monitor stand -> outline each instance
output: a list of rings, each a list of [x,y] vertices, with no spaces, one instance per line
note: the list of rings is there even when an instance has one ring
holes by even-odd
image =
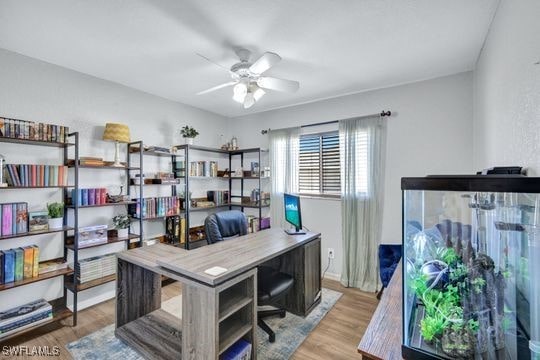
[[[288,230],[283,230],[289,235],[303,235],[307,233],[300,229],[286,229]]]

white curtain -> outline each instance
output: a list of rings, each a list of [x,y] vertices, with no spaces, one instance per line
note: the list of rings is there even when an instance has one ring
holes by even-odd
[[[275,130],[269,131],[270,144],[269,148],[270,152],[271,182],[272,182],[271,193],[271,223],[273,227],[284,228],[288,227],[284,219],[284,214],[283,193],[294,193],[298,192],[298,175],[299,143],[300,127]]]
[[[380,286],[380,281],[378,267],[378,245],[380,241],[382,218],[384,175],[385,143],[386,130],[383,118],[378,116],[345,120],[339,122],[340,144],[341,148],[342,236],[344,257],[341,282],[344,286],[358,288],[364,291],[377,291]]]

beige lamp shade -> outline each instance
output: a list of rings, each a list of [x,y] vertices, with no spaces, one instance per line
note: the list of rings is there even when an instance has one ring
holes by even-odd
[[[125,143],[130,142],[130,131],[128,126],[124,124],[114,123],[106,123],[105,130],[103,134],[103,140],[114,141]]]

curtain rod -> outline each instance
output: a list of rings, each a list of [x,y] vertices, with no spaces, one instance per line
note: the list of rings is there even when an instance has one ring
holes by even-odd
[[[337,123],[340,121],[352,119],[364,118],[377,116],[384,117],[391,116],[391,111],[386,111],[384,110],[379,113],[371,114],[358,117],[354,117],[346,119],[328,121],[303,125],[300,126],[300,128],[305,128],[309,127],[325,125],[330,124]],[[262,135],[268,134],[268,132],[273,129],[269,129],[260,130]]]

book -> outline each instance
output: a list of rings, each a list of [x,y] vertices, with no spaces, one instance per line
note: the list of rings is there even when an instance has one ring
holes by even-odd
[[[68,267],[68,263],[61,260],[49,260],[51,261],[47,261],[39,263],[38,264],[38,271],[39,275],[45,274],[46,273],[60,270],[65,269]]]
[[[22,248],[23,250],[23,277],[24,279],[28,279],[33,277],[33,258],[34,260],[33,252],[34,248],[31,246],[26,246]]]
[[[15,253],[13,249],[8,249],[10,250],[5,250],[3,251],[4,255],[4,283],[7,283],[14,282],[15,260]]]
[[[19,281],[23,280],[24,276],[24,250],[21,248],[16,248],[14,249],[13,249],[15,253],[14,269],[14,277],[15,281]]]
[[[252,344],[242,338],[235,343],[228,348],[219,358],[221,360],[249,360],[251,357]]]
[[[0,339],[9,335],[15,333],[24,329],[25,328],[37,325],[37,324],[45,322],[50,320],[53,316],[52,310],[50,311],[34,315],[21,320],[13,324],[8,325],[0,328]]]
[[[94,205],[96,204],[95,200],[96,200],[95,194],[95,190],[97,189],[88,189],[88,205]]]
[[[94,226],[83,227],[79,228],[78,244],[80,249],[89,246],[107,243],[108,239],[107,232],[107,225],[96,225]]]
[[[82,196],[80,197],[82,198],[81,203],[82,206],[87,206],[88,204],[88,189],[81,189]]]
[[[39,248],[37,245],[33,245],[33,260],[32,273],[32,277],[35,277],[39,276]]]
[[[29,231],[36,231],[47,230],[48,228],[48,212],[46,211],[42,211],[38,212],[30,212],[28,215],[28,223]]]
[[[27,203],[20,203],[16,204],[16,206],[17,211],[16,212],[16,233],[23,233],[28,232],[28,214],[27,207],[28,207]]]
[[[4,284],[4,252],[2,251],[0,251],[0,285],[3,284]]]
[[[12,235],[12,208],[11,204],[3,204],[2,207],[2,228],[1,235],[4,236]]]
[[[43,299],[39,299],[34,301],[0,312],[0,326],[4,326],[13,322],[21,319],[29,315],[33,315],[38,313],[52,310],[52,305]]]

